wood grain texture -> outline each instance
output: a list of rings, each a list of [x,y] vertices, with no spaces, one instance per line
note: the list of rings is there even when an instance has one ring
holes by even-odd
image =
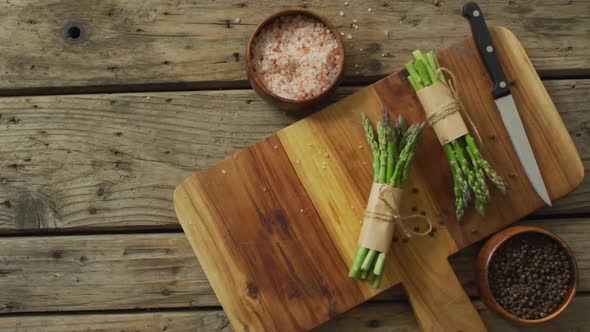
[[[5,313],[107,310],[144,308],[171,308],[220,306],[218,301],[184,234],[157,234],[99,235],[3,238],[0,242],[0,312]],[[580,272],[580,292],[590,292],[590,219],[549,219],[531,223],[547,228],[556,233],[570,245],[578,261]],[[462,285],[470,296],[477,296],[473,273],[474,260],[478,247],[472,247],[451,257],[450,262]],[[378,295],[375,299],[381,301],[407,299],[399,287]]]
[[[78,332],[82,331],[103,332],[122,331],[163,332],[229,332],[233,331],[226,316],[221,309],[212,310],[191,310],[145,313],[131,313],[65,315],[0,317],[0,332],[7,332],[24,331],[33,332]]]
[[[250,90],[218,91],[137,94],[111,94],[3,98],[0,104],[0,140],[6,143],[0,150],[0,164],[6,161],[0,169],[0,232],[80,230],[179,228],[172,206],[172,193],[175,185],[194,171],[206,168],[230,154],[254,143],[294,122],[298,119],[275,111]],[[587,169],[590,169],[590,111],[590,80],[550,80],[544,82],[574,140]],[[590,176],[574,192],[556,202],[553,208],[543,208],[536,215],[578,214],[589,213]],[[354,87],[342,87],[330,102],[338,101],[359,89]],[[361,170],[363,165],[353,164]]]
[[[234,331],[223,311],[214,309],[205,311],[198,310],[160,311],[144,313],[87,314],[79,315],[66,314],[46,316],[36,316],[0,317],[0,331],[5,332],[23,331],[34,332],[76,332],[89,329],[95,332],[126,331],[159,332],[230,332]],[[386,332],[420,332],[409,304],[405,302],[393,303],[367,303],[360,306],[315,329],[316,332],[354,332],[363,331]],[[583,332],[590,331],[590,318],[587,314],[587,309],[590,304],[590,295],[578,295],[562,316],[551,322],[534,328],[538,332],[572,331]],[[475,306],[491,332],[529,332],[532,328],[511,324],[491,312],[479,301],[473,301]]]
[[[447,223],[453,238],[459,248],[464,248],[514,221],[523,217],[544,205],[533,189],[521,166],[492,97],[487,91],[491,91],[492,84],[473,41],[469,39],[469,47],[460,44],[456,44],[439,52],[441,65],[450,69],[457,77],[457,83],[465,109],[477,128],[482,140],[480,147],[482,153],[499,174],[505,178],[510,188],[507,195],[502,195],[496,190],[491,191],[494,198],[488,207],[485,218],[469,214],[458,228],[456,223]],[[551,198],[558,198],[567,194],[581,182],[584,176],[584,169],[576,148],[550,97],[545,90],[518,39],[506,28],[491,28],[492,38],[500,56],[500,62],[510,84],[513,97],[542,174]],[[440,165],[444,163],[424,163],[429,167],[424,174],[430,175],[425,181],[429,184],[436,183],[437,179],[447,177],[446,184],[441,187],[435,186],[433,192],[439,192],[452,187],[449,170],[440,175]],[[437,199],[440,208],[444,208],[446,202]],[[446,160],[439,148],[440,160]],[[430,159],[435,158],[434,151],[428,154]],[[452,201],[446,208],[452,211],[453,205]],[[376,88],[380,86],[383,81],[377,83]]]
[[[0,4],[0,47],[3,52],[3,60],[0,64],[0,94],[40,92],[95,90],[123,91],[169,87],[177,88],[247,86],[243,60],[246,40],[256,24],[275,11],[288,7],[306,7],[330,19],[340,31],[353,37],[345,40],[347,55],[346,82],[367,82],[395,71],[407,61],[409,52],[417,48],[426,49],[442,47],[469,34],[469,28],[460,15],[461,0],[441,1],[435,6],[432,1],[397,1],[393,3],[374,0],[350,3],[348,7],[340,0],[313,2],[303,0],[291,1],[250,1],[244,0],[218,1],[104,0],[78,3],[66,0],[35,1],[31,0],[14,0]],[[582,74],[590,72],[590,43],[587,37],[589,23],[587,1],[544,0],[532,2],[481,1],[481,5],[490,24],[509,26],[523,41],[536,67],[544,75]],[[80,28],[80,38],[68,38],[68,29],[73,26]],[[358,29],[352,28],[352,19],[358,19]]]
[[[1,242],[0,275],[1,292],[0,303],[0,312],[18,312],[131,309],[154,306],[160,308],[217,305],[217,299],[185,239],[177,234],[159,234],[155,235],[121,235],[62,237],[27,237],[3,238]]]
[[[356,249],[356,243],[361,226],[358,221],[362,220],[369,187],[372,181],[372,174],[369,169],[372,162],[364,150],[359,148],[357,143],[363,141],[363,133],[356,131],[342,131],[350,128],[352,120],[350,116],[336,116],[342,112],[350,112],[347,109],[332,106],[319,113],[313,115],[277,133],[297,176],[301,181],[321,219],[338,249],[338,255],[348,264],[353,260]],[[373,92],[367,88],[347,98],[349,102],[359,103],[368,108],[379,107],[373,104],[375,99],[369,95]],[[394,285],[400,282],[399,271],[387,267],[396,266],[391,257],[384,273],[383,285]],[[328,127],[340,133],[337,137],[342,141],[354,144],[354,149],[346,148],[347,156],[343,155],[338,141],[334,141]],[[365,296],[374,296],[377,292],[365,286]],[[355,168],[356,172],[350,172],[349,167]]]
[[[188,185],[176,190],[175,199],[179,218],[186,222],[183,227],[199,258],[201,265],[211,267],[205,270],[218,297],[235,328],[242,330],[309,330],[327,319],[350,308],[364,299],[360,283],[356,283],[347,276],[348,266],[345,260],[339,258],[337,249],[313,203],[295,174],[279,140],[275,135],[226,159],[215,167],[196,174],[194,180],[200,185]],[[232,189],[228,192],[226,183],[232,183]],[[228,224],[217,224],[216,220],[224,220]]]
[[[225,161],[184,181],[175,191],[175,206],[179,219],[215,289],[221,291],[220,300],[236,330],[246,331],[265,322],[281,322],[276,325],[263,325],[266,330],[298,331],[308,329],[340,312],[330,304],[298,302],[300,306],[293,306],[279,298],[275,284],[263,282],[266,274],[252,273],[250,265],[241,263],[256,257],[256,263],[274,272],[273,278],[301,280],[300,287],[313,290],[316,270],[308,268],[283,270],[273,268],[275,261],[299,261],[303,257],[322,266],[333,260],[351,262],[356,248],[363,203],[367,194],[360,184],[371,184],[370,150],[358,145],[364,134],[358,120],[361,111],[376,119],[380,113],[380,104],[385,105],[394,118],[402,114],[411,124],[423,118],[418,101],[406,79],[406,71],[392,75],[302,120],[271,137],[246,150],[257,154],[258,162],[245,162],[244,166],[236,168],[241,162]],[[430,331],[486,331],[485,327],[447,262],[447,257],[536,210],[544,205],[527,179],[491,95],[491,82],[472,39],[468,38],[438,52],[441,64],[455,73],[465,109],[482,135],[481,152],[507,181],[510,189],[505,196],[492,189],[493,198],[484,217],[468,212],[461,224],[448,211],[454,211],[452,184],[448,163],[431,128],[427,129],[413,167],[414,173],[409,187],[420,196],[413,198],[407,189],[405,196],[416,199],[415,203],[402,202],[401,215],[407,215],[412,205],[423,211],[437,226],[436,236],[413,239],[407,243],[393,243],[382,288],[386,289],[400,282],[405,285],[422,329]],[[583,180],[584,170],[580,158],[565,126],[520,43],[508,29],[498,27],[491,30],[496,46],[502,55],[500,60],[512,85],[512,92],[551,197],[556,200],[571,191]],[[234,249],[237,244],[248,239],[265,242],[271,252],[292,241],[302,241],[302,247],[317,247],[322,240],[270,237],[259,227],[260,203],[267,195],[258,189],[266,183],[274,199],[290,201],[289,205],[273,210],[275,215],[283,209],[286,216],[297,204],[297,196],[304,196],[317,212],[317,222],[326,228],[321,230],[337,247],[325,257],[298,252],[263,257],[255,252]],[[268,302],[260,306],[243,306],[248,296],[241,290],[247,286],[244,281],[262,285],[256,289]],[[359,298],[349,292],[341,292],[342,311],[359,303]],[[278,168],[289,187],[280,182],[249,182],[248,177],[275,177]],[[295,219],[280,218],[284,229],[301,223]],[[226,274],[223,259],[230,261],[234,273]],[[277,307],[290,308],[290,318],[284,315]],[[302,225],[302,233],[318,232],[313,229]],[[336,285],[353,285],[355,281],[348,279]],[[364,292],[361,300],[371,298],[375,293]],[[262,159],[271,166],[261,168]],[[238,176],[230,177],[225,174],[237,172]],[[318,316],[305,314],[311,309]],[[328,309],[324,314],[316,308]]]

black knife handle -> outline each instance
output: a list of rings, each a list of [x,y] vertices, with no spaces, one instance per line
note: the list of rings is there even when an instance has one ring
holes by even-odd
[[[493,87],[492,94],[495,99],[510,94],[510,92],[507,79],[501,67],[496,50],[482,12],[478,4],[474,2],[467,2],[462,9],[462,14],[469,21],[473,37],[487,69],[493,80]]]

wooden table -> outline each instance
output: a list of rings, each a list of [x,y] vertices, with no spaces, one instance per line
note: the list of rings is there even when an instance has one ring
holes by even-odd
[[[172,190],[184,178],[296,121],[299,117],[282,114],[260,100],[250,88],[245,78],[243,48],[247,37],[257,22],[276,10],[290,6],[308,7],[331,19],[341,31],[353,37],[345,40],[348,52],[345,84],[331,101],[339,99],[401,67],[414,48],[438,48],[467,36],[468,26],[459,15],[460,1],[366,1],[354,0],[304,1],[217,1],[107,0],[82,2],[63,0],[8,0],[0,3],[0,96],[0,173],[0,331],[231,331],[231,327],[176,220],[172,204]],[[590,157],[590,2],[575,0],[546,0],[538,1],[480,1],[490,25],[506,25],[521,39],[572,135],[586,165]],[[523,221],[549,228],[564,238],[576,253],[580,270],[579,295],[562,317],[534,331],[590,331],[590,193],[590,181],[586,181],[574,193]],[[394,289],[320,327],[318,331],[418,331],[417,325],[402,289]],[[526,331],[531,329],[514,326],[490,313],[478,300],[473,283],[472,262],[478,248],[471,248],[450,260],[491,331]],[[351,27],[353,18],[358,21],[358,30]]]

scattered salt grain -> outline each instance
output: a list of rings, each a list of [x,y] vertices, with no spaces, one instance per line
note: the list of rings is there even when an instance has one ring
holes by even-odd
[[[329,154],[326,152],[324,155],[325,158],[329,158]]]
[[[361,145],[360,146],[359,144],[358,149],[362,149],[361,150],[365,148]]]
[[[254,39],[252,49],[252,63],[254,71],[264,86],[281,97],[293,100],[306,100],[318,95],[325,91],[335,80],[342,63],[336,37],[324,24],[313,18],[300,15],[292,15],[290,16],[282,16],[269,23]]]
[[[235,23],[237,24],[241,22],[241,19],[239,17],[235,17],[234,22]]]
[[[360,164],[365,165],[367,164],[367,162],[363,162]]]
[[[355,64],[354,67],[357,68],[360,66],[357,64]]]
[[[346,34],[344,32],[340,32],[340,35],[343,36]]]
[[[221,172],[222,174],[226,174],[226,170],[224,169],[222,169]]]
[[[349,34],[345,37],[348,39],[352,39],[352,35],[350,34]]]
[[[354,29],[358,29],[358,25],[354,23],[352,25],[353,30]]]
[[[150,98],[150,96],[147,96],[146,99],[149,100]]]
[[[386,55],[386,53],[382,53],[382,57],[385,57]]]
[[[370,8],[367,9],[369,10],[367,11],[372,12],[372,9]]]
[[[388,38],[390,36],[390,32],[389,31],[385,31],[385,34]]]
[[[300,212],[303,213],[305,211],[302,209],[300,209]]]
[[[276,151],[278,149],[278,145],[275,145],[274,148]]]
[[[349,5],[349,2],[344,2],[344,5],[347,6]]]
[[[298,158],[296,161],[297,164],[300,164],[301,162]]]
[[[353,23],[357,23],[359,21],[357,19],[353,19],[352,21]]]
[[[267,192],[268,188],[267,190],[267,187],[263,187],[263,192]]]
[[[342,11],[340,11],[339,14],[340,16],[344,16],[344,12]]]
[[[362,52],[363,50],[363,48],[361,48],[358,50]]]

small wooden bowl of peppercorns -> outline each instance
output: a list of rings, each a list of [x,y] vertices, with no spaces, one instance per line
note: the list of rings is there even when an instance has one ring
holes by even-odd
[[[535,226],[522,225],[508,228],[492,236],[484,245],[480,251],[476,260],[476,280],[482,301],[493,311],[503,317],[517,323],[529,325],[546,322],[560,315],[572,301],[576,292],[578,281],[578,272],[576,262],[572,252],[565,242],[555,234],[543,228]]]

